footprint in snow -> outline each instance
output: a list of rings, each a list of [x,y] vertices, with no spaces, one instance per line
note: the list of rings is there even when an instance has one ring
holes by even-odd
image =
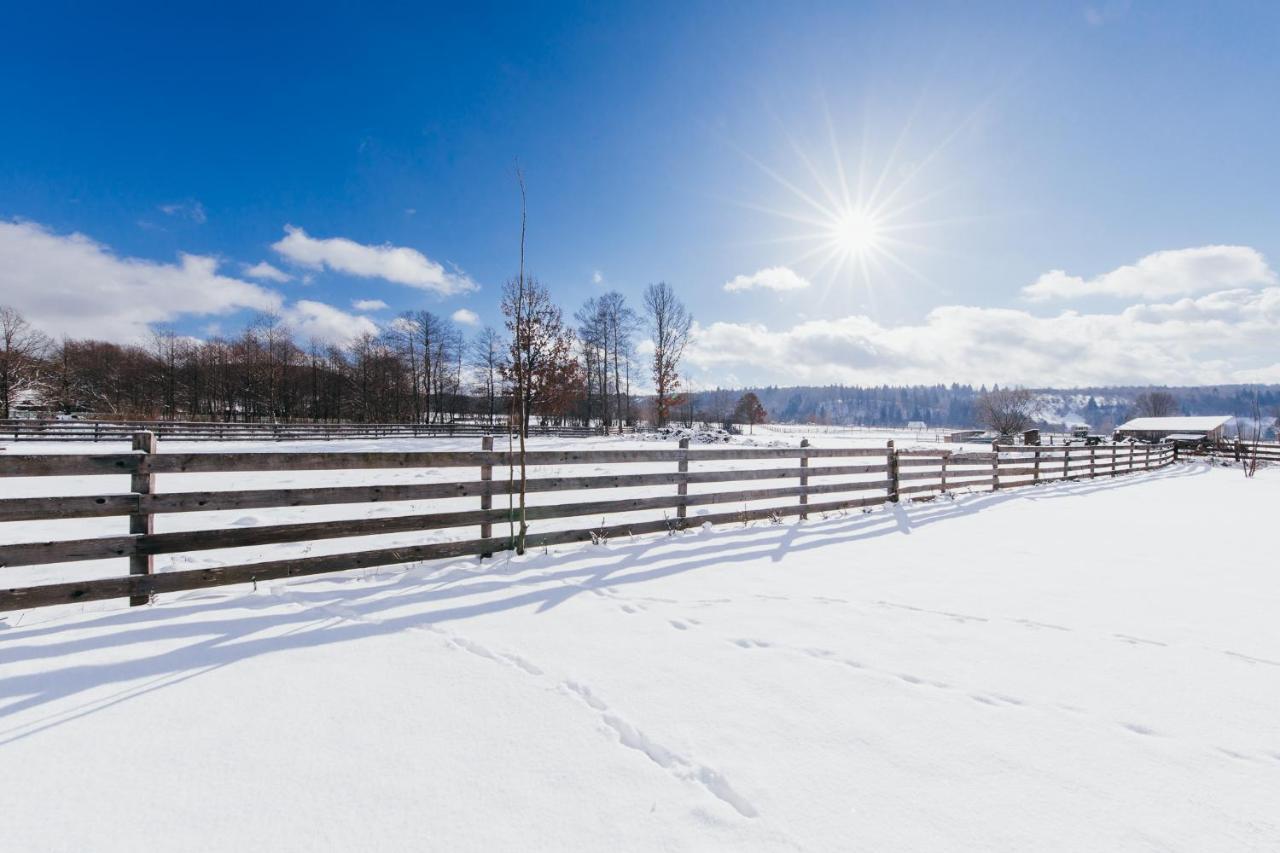
[[[1142,724],[1127,722],[1121,722],[1120,725],[1124,728],[1132,732],[1146,736],[1156,736],[1158,733],[1154,730]]]
[[[669,623],[672,627],[682,631],[687,630],[689,626],[684,623],[677,620],[669,620]]]

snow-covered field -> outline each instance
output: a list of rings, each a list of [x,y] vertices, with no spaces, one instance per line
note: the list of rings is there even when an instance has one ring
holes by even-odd
[[[709,530],[486,561],[466,559],[168,596],[154,607],[52,616],[36,611],[0,621],[0,849],[33,850],[1277,850],[1280,846],[1280,600],[1268,527],[1280,502],[1280,468],[1247,480],[1238,471],[1191,462],[1150,474],[908,504],[840,517]]]

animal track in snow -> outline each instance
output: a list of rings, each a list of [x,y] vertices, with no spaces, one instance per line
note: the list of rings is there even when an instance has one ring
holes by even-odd
[[[579,698],[600,715],[601,721],[616,734],[621,745],[640,752],[651,761],[680,779],[698,784],[744,817],[753,818],[758,816],[758,811],[751,802],[735,791],[726,778],[719,772],[678,753],[656,741],[615,712],[586,686],[572,681],[562,682],[563,688]]]
[[[1111,636],[1117,639],[1132,645],[1151,645],[1161,647],[1167,647],[1168,644],[1163,642],[1134,636],[1120,633],[1116,633]]]
[[[992,621],[985,617],[948,611],[936,610],[881,600],[875,604],[885,607],[935,615],[944,616],[958,622],[973,622],[986,623]]]
[[[1223,654],[1245,661],[1252,664],[1262,664],[1272,666],[1280,666],[1280,661],[1275,661],[1256,657],[1228,650],[1223,652]]]
[[[1068,632],[1073,630],[1067,627],[1051,623],[1041,622],[1034,620],[1018,618],[1013,620],[1015,623],[1023,625],[1024,627],[1040,629],[1047,629]]]

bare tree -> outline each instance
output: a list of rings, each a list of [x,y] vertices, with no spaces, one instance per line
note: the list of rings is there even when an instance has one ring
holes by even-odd
[[[1030,427],[1039,408],[1036,398],[1029,390],[1021,388],[994,388],[980,395],[975,404],[975,413],[980,423],[1001,435],[1012,435]]]
[[[520,222],[519,262],[518,275],[514,288],[508,287],[510,300],[504,292],[503,311],[507,318],[508,328],[512,331],[511,366],[515,380],[512,397],[513,414],[518,422],[519,437],[520,487],[519,492],[520,514],[519,540],[515,543],[517,554],[524,554],[527,529],[526,500],[527,468],[526,461],[527,417],[527,398],[525,386],[528,382],[524,351],[527,346],[527,335],[525,307],[526,293],[524,270],[527,221],[527,198],[525,182],[522,171],[517,163],[515,169],[521,199]],[[508,436],[510,442],[510,423],[508,423]]]
[[[574,355],[574,334],[564,323],[562,311],[552,300],[549,291],[534,278],[527,276],[522,289],[514,279],[504,289],[502,308],[512,340],[509,357],[503,367],[504,374],[519,400],[520,431],[527,434],[530,419],[533,414],[551,414],[563,411],[564,391],[579,382],[579,367]],[[520,293],[524,298],[517,302]]]
[[[586,425],[590,427],[595,409],[592,402],[599,401],[599,411],[602,424],[607,431],[611,423],[610,367],[611,343],[613,328],[610,315],[611,306],[605,298],[591,297],[575,315],[578,325],[577,335],[585,373],[583,386],[586,402]]]
[[[1134,401],[1134,409],[1136,417],[1166,417],[1175,416],[1179,410],[1177,399],[1171,393],[1164,391],[1150,391],[1139,394]]]
[[[655,418],[657,426],[665,425],[680,385],[678,370],[689,336],[692,320],[691,315],[666,282],[660,282],[646,287],[644,299],[654,351],[652,369],[655,392]]]
[[[471,365],[475,379],[474,389],[483,399],[489,426],[494,424],[497,408],[499,380],[503,359],[503,342],[499,333],[491,327],[485,326],[471,343]]]
[[[1247,427],[1241,419],[1237,417],[1237,455],[1241,460],[1246,478],[1252,478],[1256,473],[1259,461],[1259,453],[1263,429],[1263,417],[1257,389],[1253,389]]]
[[[600,310],[607,326],[607,337],[612,346],[611,356],[613,376],[614,402],[614,412],[619,421],[619,433],[623,424],[630,421],[629,369],[634,335],[637,324],[636,314],[626,304],[624,296],[615,290],[600,296]],[[623,361],[626,365],[626,382],[624,387]]]
[[[752,433],[755,424],[764,422],[767,417],[767,413],[757,395],[753,392],[746,392],[739,400],[734,410],[733,419],[738,423],[747,423]]]
[[[39,385],[43,358],[50,346],[50,341],[44,334],[30,325],[16,309],[8,306],[0,306],[0,417],[11,418],[13,405],[24,395],[37,389]]]

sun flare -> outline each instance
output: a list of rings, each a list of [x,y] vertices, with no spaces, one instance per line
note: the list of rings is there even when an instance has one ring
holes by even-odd
[[[842,213],[831,223],[830,238],[832,248],[843,252],[847,258],[855,258],[868,252],[872,252],[880,247],[881,224],[875,217],[862,210],[850,210]]]
[[[829,110],[825,110],[827,145],[803,146],[789,133],[784,131],[791,155],[784,165],[767,164],[739,148],[739,152],[784,191],[782,205],[741,202],[743,206],[789,223],[788,231],[755,243],[793,246],[792,255],[777,260],[823,288],[820,295],[837,294],[854,298],[874,312],[879,294],[903,291],[898,285],[907,279],[932,290],[941,288],[913,264],[914,257],[937,252],[927,232],[939,226],[968,221],[968,216],[926,217],[926,213],[948,189],[940,183],[932,164],[977,111],[969,115],[930,149],[910,144],[907,125],[890,145],[873,146],[864,132],[860,145],[851,134],[842,135],[836,132]]]

